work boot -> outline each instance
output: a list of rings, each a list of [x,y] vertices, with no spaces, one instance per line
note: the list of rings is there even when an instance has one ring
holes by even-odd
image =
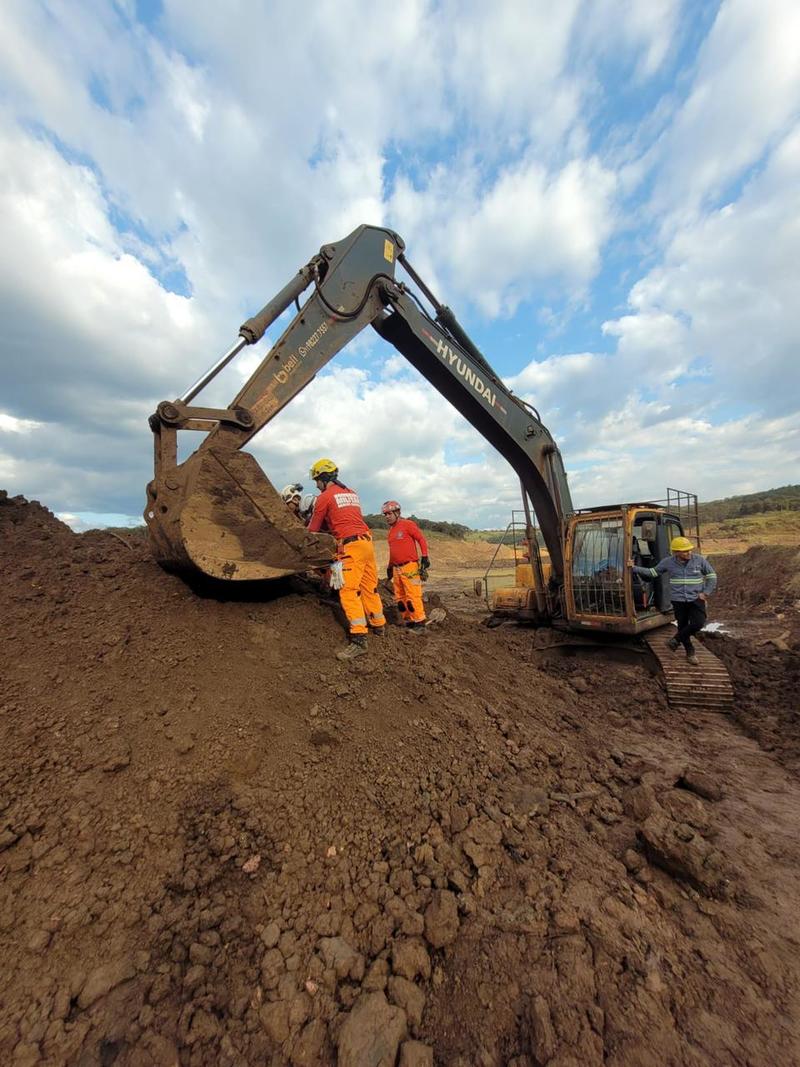
[[[336,658],[343,661],[348,661],[363,655],[367,654],[367,650],[366,639],[364,635],[352,635],[350,639],[348,646],[344,649],[336,653]]]
[[[386,633],[386,625],[378,627],[371,628],[371,634],[376,637],[381,638],[385,637]]]
[[[687,663],[693,666],[699,666],[699,659],[694,651],[687,652]]]
[[[672,637],[667,641],[668,646],[673,652],[678,650],[680,643],[677,637]]]

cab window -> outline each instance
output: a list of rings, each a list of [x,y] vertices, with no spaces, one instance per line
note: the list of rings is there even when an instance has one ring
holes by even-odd
[[[621,519],[607,520],[590,520],[576,524],[571,571],[576,613],[594,615],[625,615],[624,576],[625,572],[624,533]]]

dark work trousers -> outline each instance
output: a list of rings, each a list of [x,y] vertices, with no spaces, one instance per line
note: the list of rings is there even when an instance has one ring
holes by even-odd
[[[678,641],[683,645],[689,654],[693,649],[691,637],[705,626],[707,619],[704,601],[696,600],[689,602],[671,602],[678,628],[676,636]]]

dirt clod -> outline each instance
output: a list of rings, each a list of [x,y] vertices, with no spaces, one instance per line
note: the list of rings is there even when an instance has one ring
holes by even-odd
[[[382,993],[375,992],[363,995],[357,1000],[342,1026],[338,1046],[338,1064],[342,1067],[388,1067],[396,1061],[399,1046],[406,1034],[406,1014],[401,1008],[390,1005]]]

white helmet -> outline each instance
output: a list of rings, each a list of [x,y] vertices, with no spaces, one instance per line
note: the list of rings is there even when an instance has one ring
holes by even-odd
[[[288,504],[290,502],[295,500],[300,501],[302,493],[303,486],[297,482],[284,487],[281,491],[280,495],[283,501]]]

